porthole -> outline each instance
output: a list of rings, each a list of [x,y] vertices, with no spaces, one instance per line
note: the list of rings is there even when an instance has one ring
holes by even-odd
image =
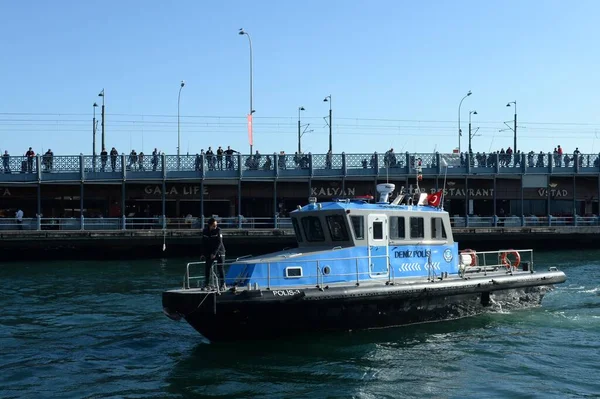
[[[331,270],[329,266],[325,266],[324,268],[323,266],[323,275],[329,275],[331,272]]]

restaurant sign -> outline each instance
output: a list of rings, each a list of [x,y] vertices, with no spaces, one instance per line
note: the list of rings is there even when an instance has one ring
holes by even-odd
[[[189,185],[187,186],[183,186],[177,187],[175,186],[167,187],[165,193],[166,196],[180,196],[178,195],[188,196],[199,195],[200,191],[200,185]],[[162,195],[162,187],[159,185],[151,186],[153,185],[145,186],[144,191],[147,195],[155,195],[157,196]],[[204,187],[204,195],[208,194],[206,187]]]

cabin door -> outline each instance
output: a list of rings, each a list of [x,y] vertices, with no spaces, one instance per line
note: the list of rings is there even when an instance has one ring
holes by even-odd
[[[372,214],[368,216],[368,246],[369,268],[369,273],[371,277],[381,277],[388,276],[389,271],[388,244],[388,220],[386,215],[376,215]]]

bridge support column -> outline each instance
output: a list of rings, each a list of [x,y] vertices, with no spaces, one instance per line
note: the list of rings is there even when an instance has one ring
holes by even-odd
[[[163,178],[162,187],[162,194],[161,198],[162,206],[162,228],[164,231],[167,227],[166,214],[166,182]]]
[[[125,201],[126,195],[126,182],[124,181],[122,182],[121,203],[121,208],[122,226],[122,230],[126,230],[126,204],[125,206],[126,200]]]
[[[38,182],[37,189],[37,231],[41,230],[41,217],[42,213],[41,206],[41,184],[42,183]]]
[[[468,179],[469,178],[465,177],[465,227],[469,227],[468,219],[469,213],[469,200]]]
[[[492,197],[493,203],[493,216],[494,214],[493,221],[493,226],[497,228],[498,221],[497,212],[496,201],[497,195],[496,190],[497,192],[497,187],[496,183],[497,179],[495,175],[494,174],[493,181],[493,199]]]
[[[204,227],[204,181],[202,178],[200,181],[200,224],[201,224],[200,228],[203,229]]]
[[[573,220],[574,226],[577,226],[577,208],[576,193],[577,195],[576,188],[576,175],[573,175]],[[578,158],[579,154],[576,154],[575,159],[576,157],[575,161],[578,162]]]
[[[84,230],[84,217],[83,213],[84,207],[84,183],[82,180],[80,183],[80,230]]]
[[[279,215],[278,214],[277,193],[277,180],[274,180],[273,185],[273,206],[274,224],[274,228],[277,229],[278,227],[278,219]]]
[[[523,174],[521,174],[520,185],[520,198],[521,218],[521,226],[525,226],[524,205],[524,197]]]
[[[242,215],[241,211],[242,197],[242,182],[241,180],[242,179],[238,180],[238,207],[237,205],[238,210],[237,215],[238,213],[238,228],[241,229],[242,227]]]

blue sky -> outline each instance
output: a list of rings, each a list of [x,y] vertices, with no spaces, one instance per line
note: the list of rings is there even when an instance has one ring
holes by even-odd
[[[202,148],[231,145],[236,151],[249,152],[245,119],[249,106],[249,48],[247,38],[236,34],[242,26],[252,37],[254,61],[254,148],[263,153],[278,151],[293,152],[297,147],[298,106],[305,106],[301,124],[311,123],[302,139],[303,150],[323,154],[328,148],[328,129],[323,118],[329,111],[322,99],[332,94],[334,152],[361,153],[388,150],[419,152],[449,152],[458,145],[458,104],[469,89],[474,93],[462,104],[462,150],[466,149],[469,110],[477,110],[472,127],[481,127],[473,140],[473,151],[490,151],[513,145],[512,131],[499,132],[513,117],[513,109],[505,107],[508,101],[517,101],[519,122],[519,149],[551,151],[558,143],[569,153],[577,146],[585,153],[600,151],[599,75],[600,57],[598,50],[600,3],[595,1],[416,1],[233,1],[211,2],[106,1],[98,3],[75,1],[0,1],[0,148],[18,156],[31,146],[39,152],[51,147],[55,154],[92,153],[92,106],[103,87],[106,91],[106,144],[123,152],[158,149],[174,155],[177,144],[177,96],[181,79],[187,81],[181,95],[181,152],[197,153]]]

